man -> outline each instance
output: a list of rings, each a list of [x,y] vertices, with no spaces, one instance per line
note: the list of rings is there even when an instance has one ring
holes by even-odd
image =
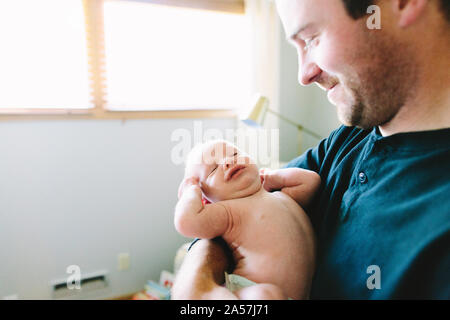
[[[297,49],[299,60],[299,81],[303,86],[315,83],[327,91],[328,98],[336,107],[339,118],[344,125],[317,146],[291,162],[288,166],[296,166],[316,171],[322,178],[321,190],[308,211],[318,238],[317,266],[310,298],[379,299],[414,298],[450,299],[450,38],[450,2],[445,0],[277,0],[277,7],[288,39]],[[232,264],[218,241],[201,240],[196,243],[188,254],[173,289],[173,299],[207,299],[216,291],[223,280],[223,271]],[[381,12],[381,29],[368,28],[366,9],[374,3]]]

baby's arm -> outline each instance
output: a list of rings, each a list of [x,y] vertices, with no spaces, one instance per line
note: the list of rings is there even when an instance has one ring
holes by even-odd
[[[231,217],[224,205],[219,203],[203,205],[202,200],[202,192],[198,184],[198,178],[191,177],[184,180],[180,186],[179,196],[179,200],[175,209],[175,217],[174,221],[176,230],[187,237],[196,237],[210,239],[223,235],[228,228]]]
[[[281,169],[271,170],[265,169],[261,169],[260,173],[264,180],[263,185],[267,191],[271,191],[280,190],[288,195],[303,207],[307,207],[320,186],[321,180],[319,175],[314,171],[298,168],[285,168]]]

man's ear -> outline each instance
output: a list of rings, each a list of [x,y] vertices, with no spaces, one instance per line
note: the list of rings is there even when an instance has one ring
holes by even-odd
[[[416,22],[424,13],[429,1],[427,0],[395,0],[391,2],[393,2],[394,8],[393,8],[398,14],[399,19],[398,22],[399,27],[405,28]]]

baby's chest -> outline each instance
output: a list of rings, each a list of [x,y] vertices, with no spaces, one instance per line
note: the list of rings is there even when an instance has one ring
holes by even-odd
[[[246,208],[241,207],[235,216],[236,225],[241,231],[237,233],[241,236],[242,240],[255,241],[254,239],[266,239],[268,235],[274,236],[279,234],[281,235],[286,232],[287,229],[298,228],[299,226],[298,213],[286,206],[279,203],[266,203],[263,205],[259,204],[251,206],[247,206]]]

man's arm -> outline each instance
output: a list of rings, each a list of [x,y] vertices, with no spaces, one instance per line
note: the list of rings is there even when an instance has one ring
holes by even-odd
[[[261,171],[261,175],[264,179],[263,186],[268,191],[280,190],[288,195],[302,206],[307,207],[310,203],[318,189],[321,182],[320,176],[316,172],[299,168],[286,168],[282,169],[271,170],[263,169]]]
[[[198,184],[198,179],[194,178],[188,178],[183,181],[180,190],[180,198],[175,209],[175,215],[174,222],[176,230],[187,237],[196,237],[210,239],[223,235],[228,228],[231,217],[225,207],[221,203],[203,205],[202,200],[202,192]]]
[[[233,264],[227,250],[229,250],[223,240],[219,239],[207,240],[201,239],[187,253],[177,274],[171,292],[171,298],[174,300],[225,300],[236,299],[236,296],[232,294],[229,290],[221,286],[224,282],[224,272],[229,269]]]

